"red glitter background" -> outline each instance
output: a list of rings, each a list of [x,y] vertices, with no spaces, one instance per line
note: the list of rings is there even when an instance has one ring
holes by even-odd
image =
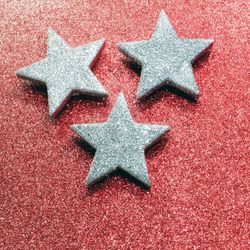
[[[1,1],[0,20],[0,64],[1,70],[0,113],[1,216],[1,249],[213,249],[250,249],[249,236],[250,223],[249,116],[248,110],[250,98],[249,91],[249,16],[250,8],[247,0],[217,0],[199,1],[193,0],[145,1],[51,0],[32,1],[24,0]],[[85,187],[85,180],[93,158],[92,153],[82,148],[68,125],[76,123],[92,123],[105,121],[120,91],[124,93],[135,121],[143,123],[168,124],[173,128],[163,139],[147,152],[146,156],[151,182],[151,191],[145,191],[128,180],[115,176],[87,191]],[[197,103],[191,101],[165,89],[157,92],[140,104],[134,102],[140,76],[123,62],[125,58],[117,49],[116,44],[122,41],[132,41],[150,38],[161,9],[165,10],[179,36],[186,38],[213,38],[215,42],[210,54],[193,69],[201,94]],[[46,91],[16,77],[15,70],[44,58],[47,50],[47,30],[50,25],[72,47],[107,37],[106,46],[93,70],[110,95],[106,102],[83,97],[74,97],[55,122],[49,118]]]

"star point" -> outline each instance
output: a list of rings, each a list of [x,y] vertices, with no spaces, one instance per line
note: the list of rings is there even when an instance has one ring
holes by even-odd
[[[213,39],[186,39],[178,38],[165,12],[161,10],[155,29],[150,39],[141,41],[122,43],[118,43],[118,49],[130,59],[142,67],[141,77],[137,93],[137,100],[139,100],[155,91],[158,88],[163,85],[167,85],[172,86],[191,96],[192,98],[197,99],[199,95],[198,87],[193,74],[192,64],[204,54],[213,44]]]
[[[87,177],[86,184],[89,187],[96,182],[118,169],[120,169],[141,183],[146,187],[150,187],[150,182],[146,165],[144,150],[151,145],[165,133],[170,130],[170,126],[139,124],[134,122],[130,113],[125,99],[123,94],[120,94],[106,122],[97,124],[80,124],[72,125],[71,127],[76,133],[93,147],[96,149],[93,161]]]

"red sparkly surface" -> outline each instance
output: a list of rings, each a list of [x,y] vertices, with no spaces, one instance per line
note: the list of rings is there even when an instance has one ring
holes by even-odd
[[[247,0],[209,1],[184,0],[157,1],[139,1],[45,0],[39,1],[17,0],[9,1],[1,0],[0,17],[0,63],[1,73],[0,108],[1,222],[0,249],[209,249],[249,249],[250,209],[249,132],[249,52],[249,5]],[[94,155],[77,144],[74,133],[68,127],[75,123],[105,122],[120,90],[124,93],[135,121],[145,123],[172,125],[172,130],[145,154],[151,181],[151,191],[146,191],[125,179],[115,176],[87,191],[85,187],[85,180]],[[152,33],[161,9],[166,11],[178,35],[187,38],[213,38],[215,42],[210,54],[195,67],[194,72],[201,94],[197,104],[166,90],[159,91],[140,104],[134,102],[140,76],[124,64],[124,56],[115,48],[118,42],[148,39]],[[110,95],[106,102],[83,98],[73,98],[55,122],[49,119],[46,91],[16,77],[14,71],[45,57],[47,48],[47,30],[50,25],[71,46],[76,46],[105,37],[107,38],[106,46],[93,70]]]

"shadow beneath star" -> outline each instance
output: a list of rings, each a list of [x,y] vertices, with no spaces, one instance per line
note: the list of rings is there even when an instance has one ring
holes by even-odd
[[[74,143],[82,149],[89,155],[93,157],[96,151],[95,148],[92,147],[88,142],[83,139],[79,137],[74,137],[73,139]]]
[[[45,97],[47,97],[47,88],[45,84],[41,82],[37,81],[25,80],[23,79],[22,87],[24,91],[29,92],[35,93],[36,94],[40,94],[44,96]]]

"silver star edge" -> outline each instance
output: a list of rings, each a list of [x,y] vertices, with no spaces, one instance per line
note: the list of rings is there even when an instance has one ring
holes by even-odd
[[[107,122],[95,124],[80,124],[72,125],[71,128],[82,138],[92,146],[96,150],[92,164],[86,180],[87,186],[88,187],[118,169],[120,169],[135,179],[145,187],[147,188],[150,186],[150,182],[146,165],[144,150],[146,148],[156,141],[161,135],[170,130],[169,126],[138,124],[134,122],[129,110],[123,94],[120,94],[112,110]]]
[[[103,39],[74,48],[69,47],[66,43],[56,32],[49,28],[48,31],[48,48],[47,57],[40,61],[34,63],[17,71],[16,74],[20,78],[32,80],[45,83],[47,87],[49,111],[50,116],[55,117],[62,109],[66,104],[69,98],[74,94],[78,93],[99,96],[107,96],[107,93],[91,70],[99,55],[105,44],[105,39]]]
[[[137,100],[138,100],[148,95],[161,86],[166,84],[174,87],[189,95],[195,99],[199,97],[199,91],[193,73],[192,64],[206,52],[211,46],[214,40],[208,39],[184,39],[178,38],[165,12],[162,10],[160,14],[153,34],[150,40],[147,40],[135,42],[119,43],[118,47],[120,51],[133,61],[142,67],[141,77],[137,94]]]

